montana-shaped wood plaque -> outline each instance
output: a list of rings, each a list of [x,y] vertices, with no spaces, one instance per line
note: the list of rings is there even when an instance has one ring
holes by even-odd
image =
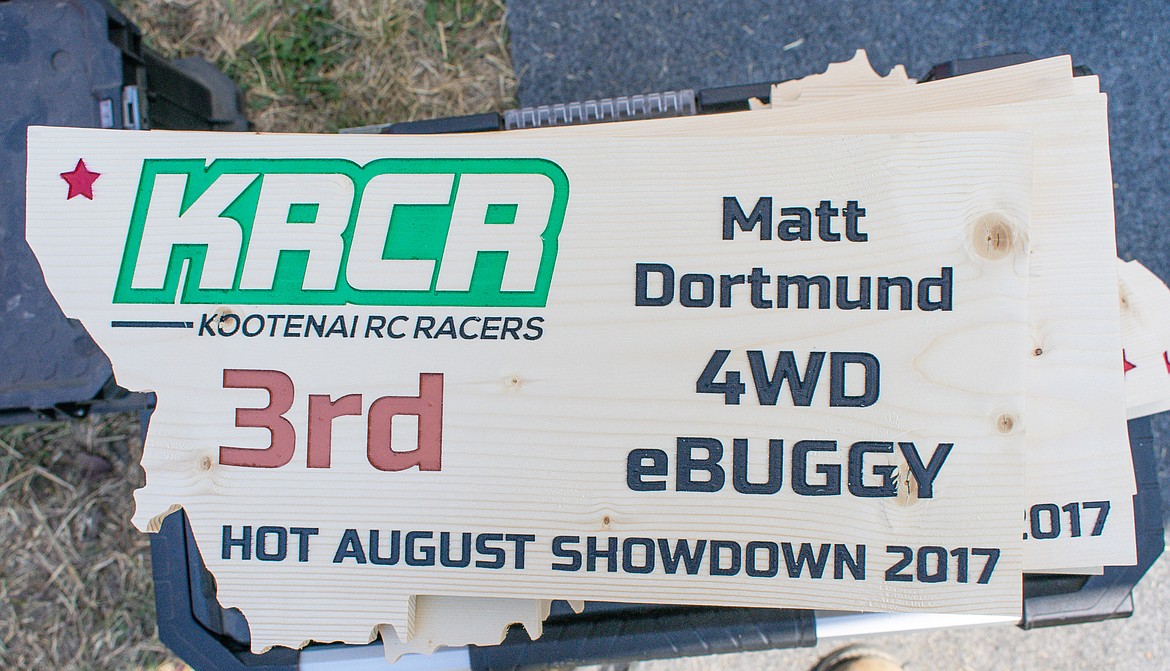
[[[1020,609],[1024,363],[1031,158],[1029,135],[1015,132],[729,138],[378,137],[135,132],[34,128],[29,131],[27,238],[63,311],[81,322],[111,359],[121,386],[158,393],[143,457],[147,485],[136,493],[138,527],[148,531],[181,505],[224,606],[243,610],[255,650],[316,640],[366,643],[379,623],[410,639],[415,596],[496,597],[1015,615]]]

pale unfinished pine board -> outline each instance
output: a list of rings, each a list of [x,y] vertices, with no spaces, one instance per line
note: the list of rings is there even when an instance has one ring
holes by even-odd
[[[543,622],[550,614],[551,600],[440,596],[419,596],[414,598],[414,615],[410,641],[401,641],[392,627],[379,627],[378,632],[384,644],[387,660],[392,663],[405,654],[428,654],[442,646],[478,645],[483,646],[498,645],[503,641],[508,625],[521,624],[532,639],[536,640],[541,635]]]
[[[1131,419],[1170,410],[1170,356],[1167,352],[1170,341],[1166,336],[1170,331],[1170,291],[1162,281],[1137,261],[1123,262],[1118,260],[1121,302],[1121,322],[1124,346],[1127,413]]]
[[[864,50],[859,49],[849,61],[829,64],[825,72],[775,84],[771,88],[770,105],[764,107],[773,109],[791,105],[842,99],[864,94],[895,90],[915,85],[916,81],[907,76],[904,66],[898,64],[885,76],[879,75],[872,67]]]
[[[1094,93],[1097,78],[1072,78],[1067,56],[910,87],[898,92],[859,96],[844,104],[797,105],[783,109],[646,122],[518,131],[527,136],[556,137],[560,134],[625,137],[689,134],[706,137],[830,132],[839,128],[854,132],[892,132],[1015,129],[1033,132],[1036,159],[1032,265],[1029,299],[1031,334],[1028,362],[1029,423],[1028,428],[1028,509],[1034,504],[1111,501],[1109,519],[1102,535],[1030,540],[1026,545],[1025,569],[1035,571],[1099,565],[1131,565],[1136,557],[1131,496],[1136,492],[1125,424],[1125,395],[1118,352],[1121,348],[1120,318],[1117,307],[1114,228],[1105,95]]]
[[[896,66],[884,77],[874,71],[864,50],[858,50],[853,58],[846,62],[829,64],[825,72],[773,85],[769,104],[765,105],[755,98],[749,101],[752,110],[772,109],[851,98],[860,95],[902,90],[916,84],[915,80],[908,78],[902,65]],[[1036,95],[1037,90],[1047,92],[1052,88],[1055,95],[1099,91],[1096,77],[1079,77],[1073,80],[1071,89],[1067,88],[1068,68],[1058,61],[1050,61],[1039,65],[1040,72],[1050,73],[1043,86],[1019,92],[1022,97]],[[1038,66],[1029,64],[1023,67],[1034,72]],[[1102,568],[1096,567],[1086,570],[1100,574]],[[1001,96],[990,100],[1004,102]],[[1079,569],[1061,569],[1066,572],[1075,571]],[[956,81],[952,80],[947,86],[953,86]],[[1002,84],[996,88],[1003,90]],[[517,618],[521,617],[519,608]]]
[[[411,596],[509,597],[1016,614],[1019,608],[1023,447],[1026,249],[1031,168],[1027,137],[1017,133],[719,139],[528,140],[518,136],[439,138],[376,138],[148,133],[32,129],[28,237],[65,312],[83,322],[113,361],[120,384],[160,394],[143,458],[148,485],[137,493],[136,525],[147,529],[176,504],[185,507],[224,607],[241,607],[249,621],[254,649],[313,640],[365,642],[380,623],[413,637]],[[164,305],[110,307],[114,273],[144,156],[347,157],[360,164],[386,156],[530,156],[550,159],[566,170],[572,187],[552,292],[544,309],[334,308],[329,313],[475,314],[514,313],[546,317],[545,334],[535,345],[477,342],[199,339],[187,334],[112,329],[110,319],[198,319],[198,307]],[[943,435],[957,444],[930,500],[795,496],[788,488],[769,498],[734,493],[646,496],[625,487],[625,454],[634,447],[656,447],[672,452],[675,436],[807,439],[938,441]],[[958,308],[950,313],[757,310],[740,304],[730,309],[633,308],[631,296],[635,261],[671,262],[682,272],[741,272],[755,265],[822,274],[935,276],[941,265],[954,264]],[[548,539],[557,534],[864,543],[871,547],[865,581],[821,580],[551,572]],[[883,358],[882,401],[858,412],[786,407],[724,406],[721,398],[695,394],[695,379],[716,347],[735,351],[728,364],[745,369],[744,350],[871,351]],[[341,418],[334,423],[333,468],[304,469],[303,420],[306,393],[417,394],[420,370],[445,373],[443,471],[375,472],[363,458],[364,418]],[[342,529],[357,528],[532,532],[542,540],[528,548],[526,570],[399,569],[329,561]],[[722,196],[772,195],[792,204],[858,198],[869,209],[871,243],[849,245],[811,243],[778,255],[774,241],[720,239]],[[297,383],[298,458],[278,470],[218,466],[216,445],[265,445],[267,433],[233,428],[233,408],[264,403],[265,393],[221,389],[225,366],[286,370]],[[885,545],[1003,548],[990,585],[884,583]],[[320,526],[311,561],[261,563],[219,559],[222,524]],[[973,252],[971,225],[990,212],[1010,223],[1016,243],[1006,258],[988,262]],[[100,177],[93,200],[66,200],[58,173],[72,168],[79,153]]]
[[[1119,262],[1118,269],[1120,278],[1134,293],[1139,300],[1134,308],[1140,313],[1140,320],[1153,331],[1163,349],[1170,348],[1170,289],[1160,278],[1138,261],[1132,260],[1127,262]]]
[[[1110,501],[1109,519],[1101,536],[1070,537],[1067,526],[1058,539],[1029,539],[1025,546],[1025,570],[1053,570],[1099,565],[1132,565],[1136,558],[1132,502],[1135,484],[1126,428],[1124,372],[1116,354],[1121,348],[1121,318],[1118,307],[1111,176],[1108,157],[1106,97],[1097,94],[1048,103],[1037,102],[982,108],[971,115],[944,112],[923,114],[921,124],[910,121],[872,122],[872,129],[941,130],[960,127],[983,130],[1029,127],[1033,133],[1034,198],[1029,292],[1030,350],[1026,378],[1029,413],[1026,456],[1028,506],[1053,503],[1060,507],[1072,502]]]

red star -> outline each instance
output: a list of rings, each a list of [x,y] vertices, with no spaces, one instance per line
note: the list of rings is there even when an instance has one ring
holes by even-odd
[[[69,185],[67,200],[79,195],[93,201],[93,184],[100,175],[100,173],[93,172],[88,169],[82,159],[80,159],[73,171],[61,173],[60,175]]]
[[[1137,367],[1127,360],[1125,355],[1125,351],[1123,349],[1123,358],[1124,372],[1127,373],[1133,369]]]

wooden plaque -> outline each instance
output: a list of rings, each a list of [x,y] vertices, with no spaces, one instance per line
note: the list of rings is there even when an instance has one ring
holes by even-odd
[[[29,133],[28,237],[55,297],[111,357],[120,384],[159,394],[142,461],[148,484],[137,493],[136,525],[148,531],[178,505],[184,508],[223,605],[244,611],[255,649],[314,641],[366,642],[380,623],[411,639],[415,596],[510,597],[1014,615],[1021,604],[1024,408],[1031,147],[1028,134],[1010,132],[731,138],[606,138],[273,136],[32,128]]]

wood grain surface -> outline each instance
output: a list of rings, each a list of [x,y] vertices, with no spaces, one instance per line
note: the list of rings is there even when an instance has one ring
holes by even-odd
[[[531,137],[593,136],[632,137],[679,135],[743,137],[799,133],[818,134],[842,129],[865,133],[982,130],[1017,130],[1032,133],[1034,158],[1029,299],[1027,497],[1025,534],[1033,507],[1093,501],[1110,501],[1110,520],[1099,536],[1073,535],[1070,521],[1059,537],[1038,539],[1030,534],[1025,547],[1025,571],[1049,571],[1087,566],[1130,565],[1135,559],[1132,500],[1135,487],[1125,422],[1125,402],[1116,280],[1112,187],[1108,149],[1107,104],[1096,77],[1074,77],[1067,56],[912,86],[898,85],[898,77],[877,78],[857,57],[846,66],[843,86],[833,85],[832,68],[813,82],[831,92],[833,100],[801,104],[802,96],[770,110],[631,123],[516,131]],[[866,82],[848,97],[850,83]],[[774,94],[791,83],[777,85]]]
[[[120,384],[159,393],[143,459],[148,485],[137,493],[136,524],[146,531],[176,505],[184,506],[224,607],[240,607],[249,620],[254,650],[315,640],[365,643],[381,623],[412,639],[416,596],[551,598],[1017,615],[1020,606],[1025,430],[1032,431],[1025,391],[1033,165],[1032,137],[1015,131],[643,138],[494,136],[429,138],[229,135],[30,129],[28,236],[51,288],[67,315],[81,320],[113,362]],[[543,159],[563,169],[570,189],[546,306],[206,304],[112,302],[144,165],[160,158],[297,160],[344,158],[360,168],[380,159]],[[285,315],[295,312],[368,323],[369,317],[542,317],[542,334],[530,340],[405,337],[286,337],[274,327],[251,336],[197,336],[206,314]],[[758,267],[769,275],[823,275],[857,295],[864,278],[899,277],[953,282],[950,309],[920,309],[942,300],[939,291],[905,309],[759,308],[746,283],[730,283],[729,307],[702,307],[705,276],[717,287]],[[880,362],[880,397],[866,407],[833,406],[827,369],[807,407],[794,405],[784,388],[775,405],[761,404],[750,373],[751,350],[772,365],[782,352],[868,353]],[[372,399],[418,397],[423,374],[442,374],[442,468],[380,471],[366,455]],[[295,293],[330,267],[325,245],[343,178],[273,179],[258,201],[289,215],[283,250],[313,249],[298,275],[278,275],[278,288]],[[855,201],[865,208],[865,242],[761,239],[759,229],[722,236],[726,197],[749,209],[763,197],[775,198],[777,210]],[[294,384],[288,418],[296,437],[291,462],[276,468],[222,464],[221,445],[262,452],[271,440],[268,430],[235,425],[237,408],[262,408],[270,398],[264,389],[225,387],[224,369],[283,371]],[[333,419],[329,468],[307,466],[306,420],[310,395],[338,398],[362,393],[361,409]],[[727,486],[679,491],[677,448],[687,437],[721,442]],[[862,455],[859,464],[896,467],[897,493],[874,498],[849,494],[847,450],[859,440],[890,444],[891,452]],[[750,446],[749,482],[766,481],[765,445],[782,439],[783,485],[774,495],[744,494],[732,487],[732,442],[739,437]],[[670,574],[660,556],[648,573],[644,544],[705,541],[723,559]],[[434,559],[440,533],[468,534],[504,551],[504,567],[491,569],[493,552],[476,547],[469,567],[443,566]],[[675,300],[661,306],[637,305],[636,264],[668,265],[676,271]],[[537,179],[510,191],[504,179],[499,201],[486,201],[473,235],[492,237],[491,206],[498,204],[520,221],[542,192]],[[740,370],[748,389],[737,406],[721,394],[696,393],[697,379],[717,350],[730,352],[715,379]],[[359,562],[352,536],[368,545],[370,530],[381,531],[381,556],[389,554],[393,531],[417,531],[413,566],[405,546],[397,564]],[[660,449],[670,461],[661,492],[632,490],[629,454]],[[929,460],[942,443],[954,445],[928,492],[893,445],[911,443]],[[795,492],[793,447],[809,440],[836,441],[836,451],[812,453],[807,479],[826,496]],[[68,198],[61,177],[80,157],[99,176],[90,198]],[[805,545],[831,553],[821,578],[783,557]],[[591,570],[558,570],[590,537],[603,547]],[[244,561],[241,547],[223,543],[226,524],[233,539],[247,526],[267,539]],[[408,451],[415,427],[401,417],[390,424],[396,452]],[[995,569],[979,584],[984,558],[968,552],[982,547],[1000,551]],[[856,577],[841,557],[864,547],[868,559]],[[530,535],[521,569],[516,544],[486,534]],[[316,529],[300,562],[293,528]],[[143,321],[193,323],[192,329],[126,327]],[[863,471],[856,486],[879,487],[880,473]],[[860,396],[855,365],[842,393]],[[911,550],[908,573],[896,567],[902,545]],[[609,538],[624,552],[609,571]],[[840,495],[832,492],[833,465],[841,469]],[[732,572],[730,556],[755,548]]]

